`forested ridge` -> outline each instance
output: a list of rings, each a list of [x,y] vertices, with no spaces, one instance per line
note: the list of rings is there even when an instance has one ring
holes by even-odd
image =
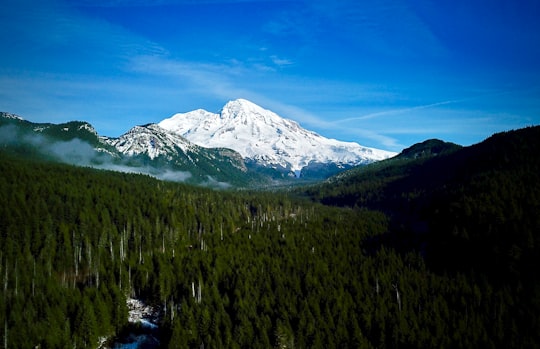
[[[0,147],[5,152],[36,160],[70,164],[126,172],[147,174],[156,178],[216,188],[236,186],[244,187],[253,183],[270,181],[268,177],[246,170],[244,161],[239,154],[229,149],[221,148],[205,148],[194,145],[184,150],[179,146],[167,141],[165,134],[152,131],[152,124],[138,126],[132,132],[133,141],[141,147],[148,146],[159,154],[154,158],[144,151],[133,155],[125,154],[110,144],[111,138],[99,136],[91,124],[83,121],[72,121],[58,124],[30,122],[0,111]]]
[[[98,338],[119,336],[128,327],[126,297],[137,297],[162,308],[159,336],[162,347],[251,348],[468,347],[536,347],[539,342],[538,310],[540,303],[537,272],[525,266],[538,260],[538,246],[537,182],[516,194],[513,186],[500,187],[500,181],[521,184],[521,176],[506,173],[486,160],[485,168],[492,168],[491,183],[476,169],[470,180],[430,188],[430,197],[408,182],[399,182],[401,192],[383,189],[408,176],[379,164],[393,179],[382,175],[365,183],[376,191],[358,185],[360,196],[340,196],[340,186],[310,189],[312,202],[287,192],[218,191],[161,181],[146,176],[103,171],[25,159],[0,150],[0,331],[1,345],[10,348],[50,348],[97,347]],[[455,237],[463,240],[468,250],[483,241],[491,247],[480,255],[505,268],[502,276],[496,279],[485,265],[453,265],[459,258],[451,258],[446,266],[428,256],[428,250],[417,242],[450,246],[448,251],[461,251]],[[537,160],[530,162],[523,156],[516,167],[511,152],[506,158],[528,180],[537,179]],[[514,259],[499,259],[505,241],[484,241],[499,236],[498,226],[510,233]],[[494,143],[503,145],[510,135],[522,147],[536,149],[529,136],[512,133]],[[420,238],[413,228],[421,220],[431,229],[438,228],[444,238],[440,240],[420,229]],[[497,207],[515,197],[515,210],[500,211]],[[423,159],[406,169],[412,172],[433,160]],[[395,220],[405,211],[414,215],[411,221]],[[416,240],[408,246],[395,242],[403,238]],[[486,230],[491,215],[502,217]],[[465,195],[474,183],[477,191]],[[526,199],[527,209],[520,205]]]
[[[334,206],[363,208],[381,211],[388,217],[388,228],[385,233],[364,242],[370,249],[391,248],[402,253],[417,251],[422,255],[428,269],[440,275],[456,275],[462,273],[476,280],[483,279],[503,291],[511,309],[507,315],[515,321],[513,327],[503,328],[505,338],[515,332],[524,336],[533,334],[535,346],[539,346],[540,320],[540,275],[537,270],[540,265],[540,145],[540,126],[495,134],[479,144],[461,148],[449,143],[431,140],[405,150],[398,157],[345,173],[326,183],[308,188],[305,192],[312,200]]]

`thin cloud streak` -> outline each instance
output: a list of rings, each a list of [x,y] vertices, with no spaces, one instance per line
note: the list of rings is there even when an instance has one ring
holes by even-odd
[[[379,131],[376,131],[363,128],[343,126],[340,125],[335,122],[329,121],[303,109],[298,107],[271,100],[267,100],[266,103],[283,116],[297,121],[304,127],[314,128],[329,131],[339,132],[340,133],[353,135],[357,138],[368,140],[381,144],[392,151],[402,147],[395,138],[386,135]]]
[[[417,111],[427,109],[434,108],[446,105],[450,105],[457,104],[479,100],[487,98],[492,98],[500,96],[512,94],[517,91],[498,91],[496,92],[491,92],[467,98],[456,99],[446,100],[438,102],[427,104],[404,108],[398,108],[379,112],[371,113],[356,117],[353,117],[335,120],[335,122],[339,123],[343,123],[353,121],[360,121],[373,119],[381,117],[388,116],[403,114]]]
[[[251,100],[260,105],[277,113],[283,117],[299,122],[304,128],[313,128],[326,131],[330,130],[347,133],[385,146],[392,149],[400,147],[396,139],[375,131],[341,126],[335,122],[327,120],[313,113],[296,106],[269,98],[254,91],[238,87],[233,82],[235,76],[249,74],[249,71],[242,68],[232,71],[223,65],[216,65],[193,63],[171,60],[161,57],[151,56],[153,57],[136,57],[131,67],[135,71],[161,75],[168,78],[180,78],[189,79],[193,83],[198,85],[210,94],[218,98],[233,99],[242,97]]]
[[[294,62],[288,59],[281,58],[277,57],[279,56],[274,55],[270,56],[271,61],[276,65],[280,67],[287,66],[294,64]]]
[[[334,122],[339,123],[343,123],[352,121],[365,120],[377,118],[383,116],[387,116],[401,114],[419,110],[431,108],[444,105],[453,104],[465,101],[464,99],[460,100],[450,100],[444,101],[423,105],[407,108],[394,109],[385,111],[372,113],[357,117],[354,117],[337,120]]]

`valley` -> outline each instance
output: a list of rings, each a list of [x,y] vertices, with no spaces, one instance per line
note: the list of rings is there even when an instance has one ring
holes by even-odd
[[[5,348],[95,347],[129,342],[132,334],[152,336],[154,345],[171,348],[206,347],[250,348],[404,347],[533,347],[538,343],[540,283],[535,267],[540,264],[539,175],[540,127],[503,132],[467,148],[434,139],[412,146],[393,158],[355,167],[327,179],[291,186],[283,182],[269,190],[246,187],[212,187],[143,174],[110,171],[104,164],[153,166],[153,158],[122,158],[111,143],[102,141],[85,122],[38,125],[4,117],[0,150],[0,281],[0,323],[4,324],[0,334]],[[159,309],[159,318],[152,312],[151,329],[130,322],[130,298]],[[143,136],[155,126],[145,126],[137,134],[155,144],[178,137],[160,130],[162,138]],[[245,169],[234,155],[223,162],[242,173]],[[77,145],[78,152],[66,152],[65,145]]]

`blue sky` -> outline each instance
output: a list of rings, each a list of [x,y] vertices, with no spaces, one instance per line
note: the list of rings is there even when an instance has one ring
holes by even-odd
[[[240,98],[248,99],[325,136],[395,151],[429,138],[437,138],[465,145],[476,143],[496,132],[540,124],[540,0],[451,1],[319,0],[268,1],[258,0],[138,0],[134,1],[120,0],[4,0],[0,14],[0,110],[16,113],[33,122],[89,121],[103,135],[118,136],[137,124],[157,122],[174,114],[200,108],[216,112],[229,100]]]

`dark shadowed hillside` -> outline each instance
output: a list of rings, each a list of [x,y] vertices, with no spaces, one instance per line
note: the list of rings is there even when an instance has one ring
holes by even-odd
[[[344,173],[321,185],[310,188],[307,193],[314,199],[330,205],[364,207],[384,211],[391,217],[395,235],[400,230],[407,234],[414,233],[427,238],[430,242],[426,252],[432,252],[430,258],[451,258],[452,253],[460,258],[453,263],[441,262],[441,266],[447,264],[452,268],[461,265],[468,267],[472,266],[464,250],[458,252],[448,248],[447,244],[464,249],[471,244],[477,245],[469,253],[479,264],[481,259],[473,256],[488,250],[498,255],[490,256],[498,260],[503,256],[511,253],[501,251],[512,248],[513,243],[535,246],[536,230],[540,227],[538,215],[540,203],[540,126],[497,134],[476,145],[463,148],[447,143],[428,141],[409,148],[395,158]],[[499,244],[498,248],[488,246]]]
[[[437,151],[426,150],[425,145],[431,141],[411,147],[395,158],[343,174],[324,184],[309,189],[308,194],[313,199],[327,204],[341,206],[354,206],[384,211],[390,219],[389,231],[367,242],[371,249],[392,248],[403,253],[410,250],[418,251],[425,259],[429,268],[438,272],[451,273],[462,272],[486,278],[497,287],[510,290],[509,297],[521,304],[513,315],[531,331],[537,331],[540,325],[537,315],[540,311],[540,278],[535,268],[540,264],[540,126],[497,134],[476,145],[461,148],[453,146]]]

